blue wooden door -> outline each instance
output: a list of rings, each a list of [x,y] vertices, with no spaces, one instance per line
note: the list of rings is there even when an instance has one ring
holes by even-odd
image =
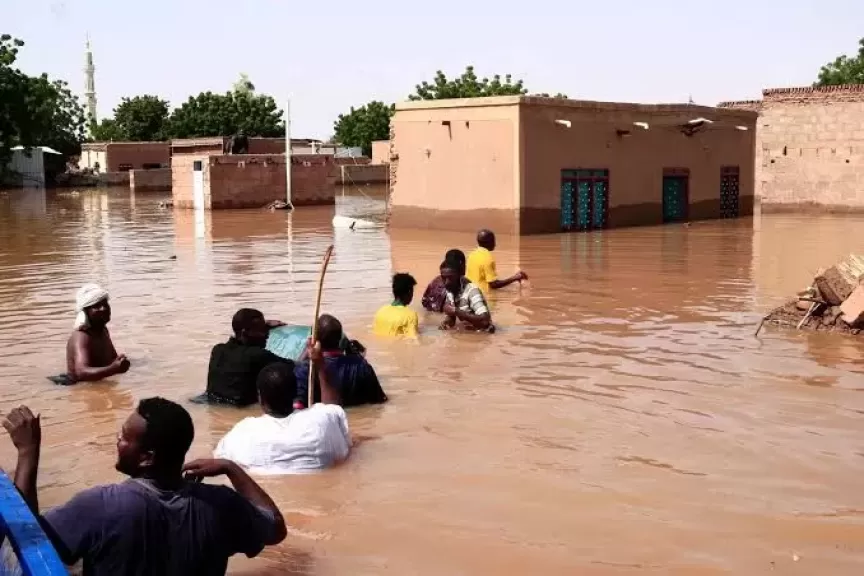
[[[667,175],[663,177],[663,223],[686,221],[688,204],[687,193],[687,177],[679,175]]]

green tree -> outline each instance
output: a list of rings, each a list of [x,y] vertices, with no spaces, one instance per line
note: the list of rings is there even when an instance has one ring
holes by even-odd
[[[864,84],[864,37],[859,42],[859,50],[857,56],[850,57],[846,55],[842,55],[838,57],[832,62],[827,64],[821,68],[815,86],[823,86],[847,84]]]
[[[169,111],[167,102],[153,95],[144,95],[131,98],[124,97],[115,109],[113,118],[107,118],[98,124],[90,126],[90,137],[96,141],[159,141],[167,139]]]
[[[127,139],[131,141],[161,141],[167,138],[166,128],[169,116],[168,102],[153,95],[144,95],[131,98],[123,98],[114,111],[114,119],[118,127],[124,132]]]
[[[364,155],[371,156],[371,145],[374,140],[389,140],[389,130],[390,120],[394,111],[394,105],[388,105],[378,101],[373,101],[357,109],[351,107],[349,114],[340,114],[334,125],[334,137],[337,141],[346,146],[362,148]]]
[[[90,124],[89,129],[90,140],[97,142],[124,141],[128,140],[126,133],[118,124],[114,118],[106,118],[99,122]]]
[[[4,170],[11,155],[11,148],[18,145],[26,147],[40,145],[50,146],[65,154],[73,154],[80,151],[80,144],[83,140],[84,110],[65,82],[49,79],[47,75],[29,76],[14,67],[20,49],[24,46],[24,42],[5,34],[0,37],[0,170]]]
[[[522,79],[513,83],[511,74],[506,75],[502,83],[500,75],[494,75],[491,80],[485,77],[481,80],[476,75],[473,66],[467,66],[465,72],[458,78],[449,80],[443,72],[439,70],[431,83],[424,81],[416,87],[416,93],[408,96],[410,101],[458,98],[469,98],[506,95],[518,95],[527,94],[527,89],[524,88]]]
[[[169,121],[171,136],[175,138],[187,138],[232,135],[242,130],[247,136],[277,137],[284,135],[284,124],[281,111],[272,97],[248,92],[231,91],[224,94],[206,92],[190,98],[173,112]]]

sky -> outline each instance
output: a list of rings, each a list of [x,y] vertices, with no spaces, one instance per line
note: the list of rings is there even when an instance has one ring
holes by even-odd
[[[864,31],[864,0],[661,0],[533,1],[445,0],[424,3],[391,0],[298,2],[275,0],[0,0],[0,34],[8,33],[27,42],[17,63],[24,72],[65,79],[79,95],[84,87],[85,40],[88,32],[93,43],[99,116],[109,116],[121,97],[155,93],[175,106],[204,90],[225,92],[245,72],[259,92],[270,94],[281,104],[290,99],[293,137],[329,137],[338,115],[372,100],[403,101],[419,82],[432,79],[437,69],[455,77],[472,64],[480,77],[510,73],[532,92],[564,93],[575,99],[630,102],[686,102],[713,105],[723,100],[758,99],[763,88],[808,85],[814,81],[820,67],[841,54],[855,54]]]

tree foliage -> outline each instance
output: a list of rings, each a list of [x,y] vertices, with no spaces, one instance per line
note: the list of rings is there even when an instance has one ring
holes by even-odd
[[[371,143],[376,140],[389,140],[389,130],[390,120],[394,111],[394,105],[388,105],[378,101],[373,101],[357,109],[352,107],[348,114],[340,114],[334,125],[335,139],[346,146],[362,148],[364,155],[371,156]]]
[[[456,98],[469,98],[506,95],[518,95],[527,94],[527,89],[524,88],[522,79],[513,83],[511,74],[506,75],[502,83],[500,75],[494,75],[491,80],[487,78],[478,79],[473,66],[467,66],[465,71],[460,77],[450,80],[443,72],[439,70],[431,83],[424,81],[416,87],[416,93],[409,95],[409,100],[415,101],[422,100],[432,100]]]
[[[561,99],[568,99],[568,95],[558,92],[560,93],[556,93],[554,96],[547,93],[542,93],[534,94],[533,96],[550,98]]]
[[[864,84],[864,37],[859,42],[859,50],[857,55],[850,57],[846,55],[841,55],[831,62],[822,67],[819,73],[815,86],[823,86],[847,84]]]
[[[65,82],[58,80],[50,80],[47,75],[29,76],[14,67],[20,49],[24,46],[24,42],[5,34],[0,37],[0,170],[5,168],[11,155],[11,148],[19,145],[27,147],[40,145],[49,146],[65,154],[73,154],[80,151],[80,144],[83,140],[84,110]]]
[[[247,94],[255,92],[255,88],[254,84],[250,81],[248,77],[245,73],[241,73],[238,81],[234,84],[233,89],[235,93],[243,93]]]
[[[206,92],[190,98],[173,112],[170,118],[170,130],[173,138],[186,138],[231,135],[241,131],[248,136],[278,137],[284,135],[284,124],[282,120],[282,111],[278,109],[275,100],[269,96],[256,94],[250,90],[239,92],[235,90],[224,94]]]
[[[167,139],[170,135],[168,128],[169,111],[168,102],[152,95],[144,95],[131,98],[124,97],[115,109],[113,118],[105,119],[100,123],[91,127],[91,139],[98,141],[159,141]]]

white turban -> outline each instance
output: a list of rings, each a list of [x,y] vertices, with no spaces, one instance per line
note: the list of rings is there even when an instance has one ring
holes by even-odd
[[[94,305],[104,300],[108,300],[109,296],[108,292],[96,284],[86,284],[79,289],[76,295],[76,317],[74,327],[77,330],[88,327],[89,323],[87,316],[84,309]]]

